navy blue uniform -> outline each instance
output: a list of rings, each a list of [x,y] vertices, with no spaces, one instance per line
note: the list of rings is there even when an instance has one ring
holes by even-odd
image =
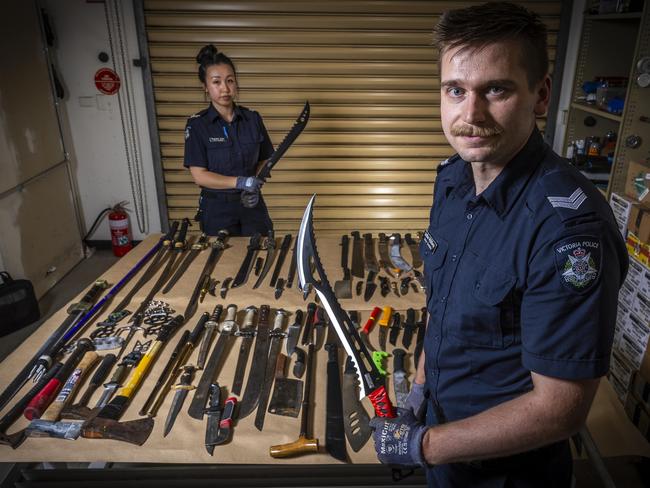
[[[184,167],[196,166],[206,168],[210,171],[226,176],[255,176],[258,163],[263,160],[268,159],[273,152],[273,147],[261,117],[258,113],[241,106],[235,106],[234,117],[231,123],[226,122],[211,103],[208,108],[189,118],[185,129]],[[247,208],[242,205],[240,199],[240,191],[235,189],[217,190],[202,188],[199,204],[199,219],[202,231],[210,235],[216,235],[219,230],[226,229],[232,235],[252,235],[257,232],[265,235],[274,227],[261,194],[258,205],[253,208]]]
[[[425,264],[429,318],[425,342],[426,387],[429,393],[428,425],[434,425],[469,417],[532,390],[531,373],[571,380],[597,378],[607,373],[616,315],[618,289],[627,271],[627,252],[609,206],[597,189],[576,170],[547,146],[536,128],[523,149],[482,193],[476,197],[471,165],[455,155],[439,168],[428,229],[419,247]],[[566,441],[515,456],[473,463],[459,463],[428,468],[430,486],[569,486],[572,458]]]

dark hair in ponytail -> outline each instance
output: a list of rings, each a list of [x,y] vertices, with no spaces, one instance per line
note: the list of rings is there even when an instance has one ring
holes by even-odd
[[[214,45],[208,44],[201,48],[196,57],[196,61],[199,65],[198,72],[198,76],[201,82],[205,84],[205,81],[207,68],[213,65],[226,64],[230,66],[235,74],[236,78],[236,69],[234,64],[230,58],[223,53],[218,51]]]

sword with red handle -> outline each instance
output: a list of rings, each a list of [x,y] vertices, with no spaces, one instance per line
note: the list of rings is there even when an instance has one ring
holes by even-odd
[[[372,359],[371,355],[361,339],[348,314],[343,309],[337,300],[329,282],[318,254],[313,229],[313,207],[316,195],[313,195],[305,210],[298,235],[296,245],[298,274],[302,290],[308,290],[307,284],[311,284],[318,296],[330,319],[332,325],[335,329],[344,348],[353,361],[360,387],[360,399],[367,396],[370,400],[378,417],[395,417],[395,412],[387,393],[384,378],[379,372]],[[310,271],[312,261],[314,265],[314,272]],[[315,272],[318,276],[319,280],[314,277]]]

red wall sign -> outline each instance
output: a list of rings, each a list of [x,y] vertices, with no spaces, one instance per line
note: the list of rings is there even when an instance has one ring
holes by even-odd
[[[109,68],[100,68],[95,74],[94,79],[96,88],[102,93],[108,95],[113,95],[118,92],[121,85],[121,80],[115,71]]]

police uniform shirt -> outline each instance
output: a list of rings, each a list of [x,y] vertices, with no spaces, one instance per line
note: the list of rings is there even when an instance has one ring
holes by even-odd
[[[222,118],[211,103],[208,108],[194,115],[188,119],[185,131],[184,167],[197,166],[206,168],[210,171],[226,176],[255,176],[258,162],[269,158],[273,151],[273,147],[261,116],[258,112],[236,105],[232,122],[228,123]]]
[[[551,151],[536,128],[525,146],[480,196],[476,196],[470,164],[456,156],[439,168],[429,226],[419,247],[425,264],[429,318],[425,342],[427,386],[435,415],[429,417],[430,424],[466,418],[532,390],[531,371],[547,376],[572,380],[601,377],[607,373],[615,321],[618,289],[627,271],[627,253],[610,208],[597,189],[573,167]]]

